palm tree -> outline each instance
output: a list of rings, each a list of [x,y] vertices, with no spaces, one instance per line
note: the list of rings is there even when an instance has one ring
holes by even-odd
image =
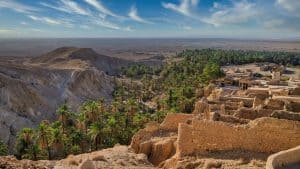
[[[47,149],[48,156],[48,160],[51,160],[51,152],[49,142],[50,136],[50,132],[48,124],[45,123],[47,122],[44,122],[40,123],[40,124],[38,128],[38,138],[40,145],[41,148],[43,149]]]
[[[53,128],[51,132],[51,145],[53,149],[56,154],[61,154],[61,153],[63,149],[63,154],[66,155],[65,147],[64,142],[64,137],[65,137],[63,133],[64,132],[59,129],[61,128]]]
[[[68,108],[66,104],[62,104],[64,105],[60,106],[56,112],[59,116],[59,120],[62,124],[62,128],[64,134],[65,130],[65,129],[67,125],[68,118],[70,117],[70,113]]]
[[[85,149],[85,142],[86,144],[85,138],[86,138],[84,133],[80,130],[75,130],[77,131],[72,132],[70,138],[71,136],[72,142],[72,146],[79,146],[81,150],[81,153],[83,153]]]
[[[20,134],[20,138],[24,141],[26,149],[27,147],[28,149],[29,145],[31,145],[33,142],[34,133],[33,129],[29,128],[23,128],[23,129]]]
[[[101,137],[102,133],[102,130],[104,126],[103,125],[101,122],[94,122],[96,123],[92,123],[88,131],[88,135],[90,136],[92,141],[93,141],[95,145],[95,149],[98,150],[98,146],[100,142],[101,145],[102,141]]]
[[[37,156],[36,151],[31,151],[35,149],[32,149],[37,147],[33,147],[34,145],[34,133],[33,129],[29,128],[23,128],[19,133],[16,147],[17,151],[17,157],[20,158],[24,157],[31,158],[35,160],[37,159]]]
[[[85,103],[84,104],[81,109],[82,109],[82,113],[84,114],[84,118],[86,119],[88,124],[91,123],[92,123],[98,120],[99,116],[98,117],[99,107],[99,103],[98,103],[94,101],[89,101]]]
[[[85,132],[87,135],[87,125],[85,115],[82,113],[81,113],[77,116],[76,121],[77,122],[76,124],[77,130],[78,128],[81,132]]]
[[[5,143],[1,140],[0,141],[0,156],[6,156],[8,153],[8,149]]]

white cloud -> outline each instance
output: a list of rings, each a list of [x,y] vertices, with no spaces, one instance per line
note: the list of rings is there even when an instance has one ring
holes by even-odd
[[[144,19],[139,16],[138,13],[137,8],[134,6],[132,6],[128,15],[132,20],[143,23],[151,23],[151,22]]]
[[[46,3],[43,2],[41,3],[40,4],[46,7],[47,7],[58,10],[63,12],[70,13],[74,13],[82,15],[90,15],[90,12],[84,9],[75,2],[70,0],[60,0],[60,3],[59,3],[55,5],[53,5]]]
[[[243,1],[233,2],[233,6],[215,11],[210,17],[208,17],[201,19],[203,22],[211,24],[215,26],[218,26],[230,24],[235,24],[244,23],[255,17],[259,14],[258,10],[256,8],[256,4],[252,3],[250,3],[246,0],[241,0]]]
[[[115,24],[105,20],[106,19],[98,19],[94,20],[94,22],[95,23],[103,27],[110,29],[116,30],[120,30],[121,29],[120,26],[119,26]]]
[[[39,11],[39,9],[19,3],[13,0],[1,0],[0,3],[0,8],[7,8],[13,10],[17,12],[24,13],[31,13],[37,11]]]
[[[28,23],[23,21],[19,24],[24,25],[28,25]]]
[[[291,14],[296,16],[300,16],[300,1],[298,0],[276,0],[276,4],[280,7],[282,8]]]
[[[193,27],[188,26],[183,26],[183,29],[188,31],[193,29],[191,28]]]
[[[300,9],[300,1],[298,0],[277,0],[277,4],[281,6],[283,8],[291,12],[295,12]]]
[[[199,1],[197,0],[181,0],[180,4],[167,3],[163,2],[162,5],[164,8],[172,10],[186,16],[192,16],[191,12],[191,8],[195,7],[197,6]]]
[[[53,25],[60,25],[66,23],[63,21],[54,19],[47,17],[39,17],[31,15],[28,16],[28,17],[33,20],[36,21],[38,21],[46,24]]]
[[[96,0],[84,0],[84,1],[95,8],[102,13],[106,15],[112,16],[115,17],[121,17],[117,15],[105,7],[100,1]]]
[[[134,29],[132,29],[132,28],[128,26],[129,27],[125,27],[124,30],[130,32],[134,31]]]

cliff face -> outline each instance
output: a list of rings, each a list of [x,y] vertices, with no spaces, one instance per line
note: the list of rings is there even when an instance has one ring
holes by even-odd
[[[24,127],[35,127],[42,119],[53,120],[56,118],[55,111],[60,104],[67,103],[73,111],[77,110],[79,105],[85,101],[92,99],[104,98],[107,102],[112,99],[112,93],[114,89],[114,79],[107,74],[115,74],[120,67],[128,64],[130,62],[119,59],[101,55],[96,53],[90,49],[66,48],[61,48],[54,51],[41,56],[41,57],[25,59],[11,58],[11,60],[4,59],[0,59],[0,138],[9,144],[11,151],[13,148],[13,144],[15,140],[17,132]]]

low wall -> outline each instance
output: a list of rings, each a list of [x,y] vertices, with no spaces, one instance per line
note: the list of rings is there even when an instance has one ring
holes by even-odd
[[[269,117],[273,112],[273,110],[269,109],[260,109],[256,110],[252,108],[242,108],[238,110],[237,110],[234,115],[236,117],[240,118],[253,120],[258,118],[265,117]]]
[[[252,121],[246,125],[234,125],[227,123],[217,121],[199,120],[193,120],[191,125],[183,123],[179,124],[178,135],[178,141],[177,152],[179,156],[191,155],[199,152],[203,152],[208,150],[215,151],[232,150],[239,149],[257,152],[261,152],[270,153],[288,149],[300,145],[300,122],[271,118],[262,118]]]
[[[266,169],[272,169],[283,168],[292,165],[296,165],[300,167],[300,146],[294,148],[279,152],[268,157],[267,163],[266,165]]]
[[[196,116],[192,114],[175,113],[169,113],[165,118],[163,122],[160,125],[160,129],[166,131],[176,131],[177,133],[178,128],[178,124],[180,123],[184,123],[188,121],[189,120],[190,120],[194,117]]]

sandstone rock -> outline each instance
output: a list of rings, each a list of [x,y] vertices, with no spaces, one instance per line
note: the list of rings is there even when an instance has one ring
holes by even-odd
[[[169,158],[175,154],[176,149],[174,145],[174,139],[163,139],[165,140],[160,140],[152,145],[151,156],[150,154],[149,161],[151,162],[155,165],[157,165],[163,161]]]
[[[300,166],[300,146],[298,146],[291,149],[281,151],[268,157],[267,163],[266,165],[266,169],[286,168],[299,168]]]
[[[86,160],[84,161],[80,164],[79,169],[96,169],[95,166],[91,160]]]
[[[146,126],[146,128],[139,130],[132,138],[132,140],[130,146],[136,153],[140,152],[140,144],[151,139],[155,133],[159,131],[159,124],[157,123],[148,123]]]

